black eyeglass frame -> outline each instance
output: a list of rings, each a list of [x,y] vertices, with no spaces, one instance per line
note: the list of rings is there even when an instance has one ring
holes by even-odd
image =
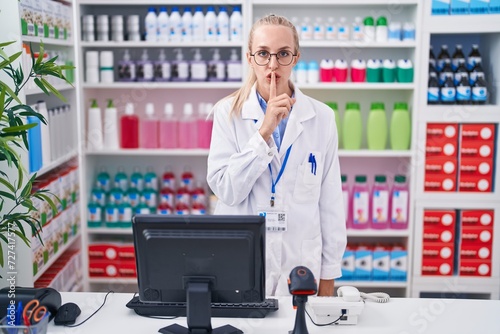
[[[272,56],[275,56],[277,60],[278,64],[279,64],[282,66],[289,66],[293,61],[294,57],[298,56],[298,54],[292,54],[292,56],[290,61],[288,64],[284,64],[280,63],[280,59],[278,55],[278,53],[269,53],[269,57],[266,63],[265,64],[261,64],[256,61],[255,57],[256,53],[263,51],[268,52],[264,50],[259,50],[253,54],[249,54],[254,58],[255,63],[259,66],[264,66],[268,65],[271,60]],[[281,51],[285,51],[287,50],[283,50]]]

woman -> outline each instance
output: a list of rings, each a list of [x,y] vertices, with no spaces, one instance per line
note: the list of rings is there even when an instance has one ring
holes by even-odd
[[[213,131],[208,162],[207,182],[219,200],[214,214],[260,214],[266,216],[266,292],[267,296],[288,295],[287,279],[291,270],[298,265],[307,266],[319,280],[318,295],[331,296],[334,290],[334,279],[341,276],[341,261],[346,245],[346,232],[339,162],[337,133],[333,111],[326,105],[305,95],[293,85],[290,79],[293,67],[300,58],[298,35],[292,23],[284,17],[269,14],[255,23],[249,34],[247,59],[250,69],[249,77],[242,88],[221,101],[215,106]]]

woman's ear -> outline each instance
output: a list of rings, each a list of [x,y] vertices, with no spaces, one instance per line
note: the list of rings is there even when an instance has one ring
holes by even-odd
[[[249,67],[252,67],[252,57],[250,53],[251,52],[247,52],[246,54],[247,60]]]
[[[300,58],[301,54],[300,52],[297,52],[297,56],[295,57],[294,58],[292,65],[293,64],[294,67],[296,65]]]

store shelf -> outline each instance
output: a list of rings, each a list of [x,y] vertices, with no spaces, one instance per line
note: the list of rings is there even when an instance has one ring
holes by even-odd
[[[415,276],[413,279],[413,284],[418,285],[425,285],[429,286],[429,291],[433,291],[432,286],[441,285],[448,285],[450,288],[455,287],[460,288],[460,290],[453,291],[453,289],[445,292],[449,292],[480,291],[491,289],[492,285],[497,287],[497,290],[500,285],[500,278],[490,277],[475,277],[453,276],[430,276],[426,277],[420,276]]]
[[[375,83],[359,82],[361,83],[353,82],[334,82],[330,83],[304,84],[296,84],[300,89],[305,90],[413,90],[415,87],[414,83]]]
[[[145,1],[129,0],[78,0],[78,5],[136,5],[141,6],[160,5],[164,6],[169,3],[164,0],[149,0]],[[175,4],[184,4],[189,5],[214,5],[214,1],[210,0],[197,0],[195,1],[188,1],[172,2]],[[244,0],[226,0],[223,5],[241,5]]]
[[[63,40],[34,36],[27,36],[23,35],[21,38],[22,42],[27,43],[31,43],[38,44],[43,43],[45,47],[48,46],[63,46],[72,47],[74,43],[74,39]]]
[[[500,32],[500,14],[489,14],[487,15],[442,15],[436,16],[428,15],[423,25],[423,29],[428,32],[434,34],[456,34],[487,33],[496,33]]]
[[[371,158],[369,157],[378,158],[409,158],[413,156],[413,152],[409,150],[370,150],[366,149],[358,150],[347,150],[339,149],[339,157],[348,157]]]
[[[254,0],[251,2],[255,5],[278,5],[280,4],[293,6],[297,5],[299,6],[322,5],[331,5],[329,6],[346,5],[352,6],[359,5],[383,5],[388,6],[387,0],[334,0],[336,1],[328,0],[311,0],[307,1],[299,0],[276,0],[272,1],[266,0]],[[419,0],[398,0],[396,5],[417,5],[419,2]]]
[[[243,83],[239,82],[196,82],[191,82],[117,82],[106,84],[99,83],[93,84],[85,83],[81,86],[86,89],[168,89],[216,89],[239,89]]]
[[[75,89],[75,86],[65,83],[60,83],[62,84],[57,84],[53,85],[55,89],[59,91],[59,92],[64,91]],[[41,94],[45,95],[45,94],[38,86],[36,87],[31,89],[27,89],[26,92],[26,96],[41,95]]]
[[[340,41],[318,40],[300,40],[300,47],[302,48],[306,47],[310,48],[314,47],[329,48],[389,48],[416,48],[416,41],[405,41],[383,42],[374,42],[352,41]]]
[[[115,277],[117,278],[110,277],[102,278],[90,277],[89,280],[90,283],[101,284],[111,284],[109,283],[118,284],[137,284],[137,278],[121,278]]]
[[[374,237],[378,238],[391,237],[408,237],[410,233],[407,229],[403,230],[396,230],[386,229],[382,230],[370,229],[358,229],[360,230],[352,229],[347,229],[347,237]]]
[[[489,123],[496,122],[500,122],[500,106],[496,105],[453,105],[449,106],[443,105],[437,105],[435,106],[427,106],[423,108],[423,112],[419,113],[419,120],[426,122],[442,122],[461,123],[465,122],[470,123],[480,123],[484,122]]]
[[[462,192],[456,192],[452,193],[444,192],[421,192],[416,195],[418,206],[431,209],[434,208],[453,208],[482,209],[491,207],[500,208],[500,194],[492,193]]]
[[[85,154],[88,156],[208,156],[208,149],[124,149],[120,150],[111,150],[91,151],[87,151]]]
[[[56,160],[52,161],[49,165],[42,168],[35,173],[37,173],[37,177],[39,177],[49,172],[53,169],[69,161],[75,157],[76,157],[78,153],[76,152],[78,151],[74,150]]]
[[[194,47],[198,48],[208,47],[206,48],[221,47],[227,47],[240,48],[243,46],[242,42],[236,42],[232,41],[224,42],[197,41],[189,42],[185,41],[181,42],[168,42],[158,41],[154,42],[146,41],[92,41],[94,42],[81,41],[81,46],[85,48],[154,48],[167,48],[169,47],[176,48],[180,47],[185,48]]]
[[[104,235],[132,235],[132,228],[110,228],[103,227],[99,228],[87,228],[87,233],[89,234]]]
[[[48,269],[56,262],[63,253],[71,247],[76,240],[80,237],[81,233],[80,231],[74,236],[65,244],[60,248],[58,250],[57,254],[54,254],[42,268],[33,278],[33,282],[39,279],[46,271]],[[74,205],[79,205],[78,203]]]

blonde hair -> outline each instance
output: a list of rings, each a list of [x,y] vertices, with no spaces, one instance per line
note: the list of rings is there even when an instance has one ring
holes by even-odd
[[[292,30],[295,47],[294,53],[297,54],[299,51],[299,36],[293,23],[283,16],[273,14],[269,14],[261,18],[254,23],[250,31],[248,41],[248,52],[251,52],[251,48],[253,41],[254,31],[261,26],[268,25],[275,25],[287,27]],[[248,75],[242,87],[225,98],[224,100],[228,98],[234,97],[234,99],[231,108],[231,114],[236,115],[240,114],[244,103],[247,99],[250,93],[252,87],[256,81],[256,76],[253,69],[249,69]]]

